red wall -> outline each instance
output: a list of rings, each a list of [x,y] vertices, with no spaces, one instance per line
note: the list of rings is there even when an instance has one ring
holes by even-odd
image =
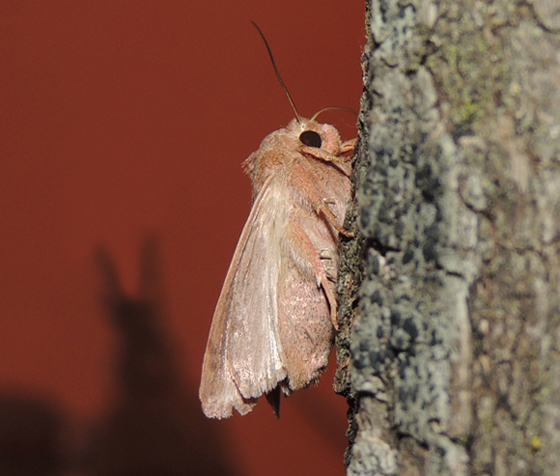
[[[162,252],[167,315],[164,325],[178,352],[182,376],[189,391],[197,392],[205,343],[213,310],[235,245],[250,207],[251,185],[239,166],[266,134],[286,124],[294,115],[275,77],[264,46],[250,21],[255,20],[267,35],[283,77],[302,115],[308,117],[323,107],[335,105],[358,109],[361,90],[360,54],[364,40],[363,1],[320,0],[271,2],[243,0],[237,2],[116,0],[88,2],[52,0],[48,2],[1,2],[0,12],[0,392],[15,388],[60,401],[71,420],[94,421],[106,412],[112,395],[112,366],[116,356],[114,331],[99,307],[93,248],[103,242],[115,257],[126,288],[132,292],[135,286],[142,238],[148,230],[157,233]],[[226,435],[236,465],[246,475],[322,474],[343,475],[342,455],[345,448],[346,402],[332,392],[332,368],[318,388],[302,391],[283,401],[282,418],[277,422],[263,400],[252,414],[212,424]],[[355,118],[342,112],[323,116],[337,125],[346,139],[355,135]]]

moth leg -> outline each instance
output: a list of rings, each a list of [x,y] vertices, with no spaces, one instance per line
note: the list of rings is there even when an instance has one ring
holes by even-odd
[[[341,166],[349,164],[350,160],[350,157],[339,155],[335,155],[323,149],[308,146],[304,145],[300,145],[300,152],[303,154],[319,160],[333,164],[336,168],[342,172],[345,176],[350,177],[351,171],[345,169]]]
[[[320,258],[326,273],[327,279],[335,284],[336,281],[336,270],[333,269],[333,257],[329,250],[324,249],[320,249],[318,252]]]
[[[343,142],[340,149],[339,153],[340,155],[353,151],[355,147],[357,142],[356,138],[353,139],[348,141]]]
[[[336,198],[334,197],[327,197],[329,198],[325,198],[324,201],[327,205],[335,205],[336,203]]]
[[[324,149],[309,146],[305,145],[300,145],[300,152],[306,155],[322,160],[326,162],[345,163],[350,161],[350,157],[344,156],[339,154],[335,155],[331,153]],[[347,152],[353,149],[353,145],[350,146],[343,144],[344,149],[343,152]],[[338,151],[341,153],[343,151]]]
[[[338,149],[338,153],[332,154],[324,149],[321,149],[317,147],[313,147],[306,145],[302,144],[300,147],[300,151],[303,153],[324,161],[329,162],[345,163],[349,161],[350,157],[343,155],[353,151],[356,146],[357,139],[351,139],[344,142],[340,145],[340,149]]]
[[[318,254],[321,260],[328,261],[330,261],[329,262],[333,260],[333,258],[329,251],[329,250],[324,249],[320,249],[319,251],[318,249]]]
[[[293,170],[295,173],[292,174],[293,179],[298,189],[305,191],[305,196],[307,196],[310,204],[315,212],[316,213],[325,217],[328,222],[341,234],[350,238],[355,237],[354,233],[347,230],[338,222],[336,217],[328,206],[329,201],[332,201],[332,198],[325,198],[320,195],[312,181],[307,176],[306,172],[299,165],[294,165]]]
[[[354,233],[347,230],[341,225],[337,221],[335,216],[328,206],[328,199],[324,199],[319,203],[317,205],[313,204],[318,214],[323,214],[327,220],[337,231],[345,236],[350,238],[355,237]]]
[[[333,282],[329,278],[321,259],[320,255],[307,234],[298,221],[291,219],[288,225],[289,242],[295,245],[290,247],[290,253],[300,269],[303,273],[314,277],[318,288],[322,288],[330,308],[330,315],[332,323],[336,330],[339,328],[337,318],[337,305]]]
[[[345,236],[350,238],[355,237],[355,233],[349,231],[345,229],[336,222],[337,223],[332,225],[337,229],[338,232],[343,234]],[[331,204],[335,203],[335,199],[331,197],[332,198],[324,198],[323,201],[326,209],[332,214],[332,213],[328,207],[329,204]],[[332,223],[329,218],[328,216],[327,218],[331,224]],[[333,216],[334,218],[334,213]]]

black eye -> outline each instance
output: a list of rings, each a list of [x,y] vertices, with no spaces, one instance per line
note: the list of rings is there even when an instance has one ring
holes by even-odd
[[[305,145],[313,147],[320,148],[322,144],[322,140],[320,135],[316,131],[306,130],[299,136],[299,140]]]

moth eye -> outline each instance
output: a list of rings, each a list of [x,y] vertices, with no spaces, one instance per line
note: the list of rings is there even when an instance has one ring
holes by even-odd
[[[299,136],[299,140],[305,145],[313,147],[320,148],[322,144],[322,140],[320,135],[316,131],[306,130]]]

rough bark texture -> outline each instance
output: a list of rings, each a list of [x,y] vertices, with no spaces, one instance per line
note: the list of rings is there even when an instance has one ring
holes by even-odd
[[[357,204],[347,226],[356,221],[362,238],[343,243],[343,260],[339,277],[342,329],[338,339],[339,365],[335,389],[349,398],[350,444],[345,460],[349,475],[560,475],[560,135],[560,3],[552,1],[490,1],[370,0],[367,7],[368,42],[363,55],[364,81],[359,152],[356,167]]]

